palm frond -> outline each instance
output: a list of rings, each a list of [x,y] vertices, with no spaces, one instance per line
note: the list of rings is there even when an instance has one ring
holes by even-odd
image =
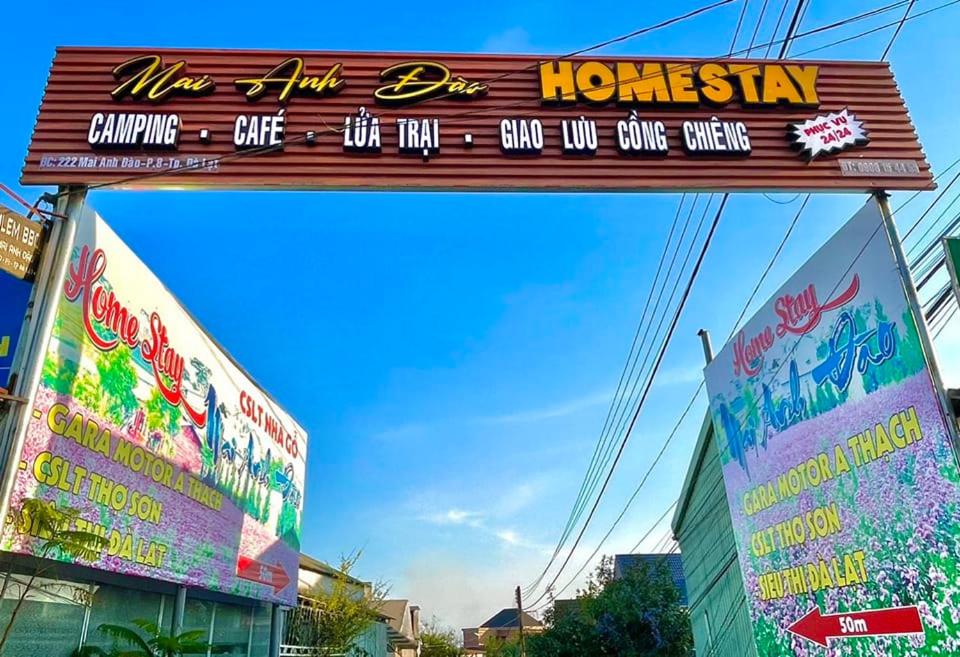
[[[139,619],[134,619],[130,622],[154,637],[162,633],[161,632],[156,623],[150,620],[141,618]]]
[[[180,634],[175,637],[175,641],[191,643],[197,642],[208,634],[206,630],[190,630],[192,631],[187,631]]]
[[[152,655],[153,651],[149,644],[136,632],[129,628],[122,626],[110,624],[101,624],[98,628],[99,631],[109,637],[117,640],[141,650],[146,655]]]

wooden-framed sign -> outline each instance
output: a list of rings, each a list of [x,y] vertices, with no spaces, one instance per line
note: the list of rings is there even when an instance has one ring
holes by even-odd
[[[120,187],[562,191],[716,191],[932,189],[931,172],[888,64],[867,62],[582,57],[561,59],[517,55],[326,52],[64,47],[57,50],[23,172],[23,184],[96,184]]]
[[[45,226],[41,222],[34,221],[0,204],[0,269],[22,280],[33,281],[45,239]]]

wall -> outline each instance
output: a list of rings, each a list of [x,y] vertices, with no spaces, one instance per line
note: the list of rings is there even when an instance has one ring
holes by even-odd
[[[707,418],[702,429],[687,476],[673,528],[680,545],[687,588],[697,657],[754,657],[756,653],[736,551],[731,521],[712,424]]]

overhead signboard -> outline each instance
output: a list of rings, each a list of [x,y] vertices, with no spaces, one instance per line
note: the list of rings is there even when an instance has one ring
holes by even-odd
[[[960,569],[960,473],[954,448],[877,203],[871,200],[786,282],[706,368],[705,377],[742,572],[759,655],[955,655],[960,636],[956,615]]]
[[[2,550],[39,555],[44,540],[36,537],[29,516],[21,511],[25,500],[38,499],[74,509],[80,514],[73,529],[101,534],[107,543],[95,560],[77,562],[103,570],[175,582],[263,600],[295,604],[307,440],[304,430],[245,374],[202,329],[146,267],[97,215],[81,221],[19,461],[10,504],[11,514],[2,537]]]
[[[933,186],[929,168],[887,63],[859,62],[580,57],[567,59],[496,55],[106,48],[68,47],[57,50],[22,177],[23,184],[88,184],[139,187],[616,191],[677,190],[804,190],[927,189]],[[887,172],[881,181],[861,174],[847,161],[868,158],[871,168]]]
[[[22,280],[32,280],[35,275],[45,235],[45,228],[42,223],[28,219],[4,206],[0,205],[0,269]]]

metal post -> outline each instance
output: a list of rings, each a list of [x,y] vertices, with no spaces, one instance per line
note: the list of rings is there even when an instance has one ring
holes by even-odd
[[[960,440],[958,440],[956,420],[946,394],[933,346],[928,333],[925,320],[911,273],[899,236],[889,204],[889,195],[883,191],[876,191],[874,195],[879,208],[903,283],[908,303],[916,325],[922,348],[926,355],[928,367],[941,407],[942,413],[953,443],[955,455],[960,447]]]
[[[84,606],[84,614],[79,641],[78,649],[82,649],[87,639],[88,634],[94,596],[96,589],[96,584],[90,583],[87,588],[88,596],[89,596]]]
[[[270,634],[269,657],[279,657],[280,650],[280,646],[282,639],[282,621],[283,617],[279,604],[271,603],[271,623]]]
[[[33,308],[34,314],[24,335],[24,341],[20,348],[25,350],[22,375],[18,377],[12,395],[27,399],[13,408],[0,428],[0,445],[4,446],[0,466],[4,474],[0,491],[0,518],[6,518],[9,508],[9,501],[15,479],[20,471],[16,465],[19,460],[35,401],[43,365],[76,235],[86,198],[87,189],[61,187],[56,210],[59,215],[64,215],[66,219],[55,221],[37,273]]]
[[[175,636],[180,634],[183,630],[187,588],[184,586],[179,586],[176,594],[172,619],[172,634]]]
[[[523,612],[521,592],[521,586],[516,586],[516,597],[518,620],[520,651],[521,657],[525,657],[526,654],[525,649],[525,643],[523,623]]]
[[[708,365],[712,362],[714,355],[710,335],[706,329],[700,329],[697,334],[701,339],[706,365]]]

